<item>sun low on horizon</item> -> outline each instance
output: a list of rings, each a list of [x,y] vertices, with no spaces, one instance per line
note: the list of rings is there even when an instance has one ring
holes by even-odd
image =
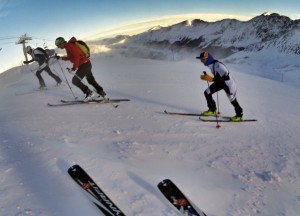
[[[96,31],[92,34],[83,36],[85,38],[89,40],[102,39],[108,37],[112,37],[118,35],[129,35],[129,36],[141,33],[150,29],[154,27],[160,26],[161,27],[165,27],[188,20],[189,21],[196,19],[200,19],[204,21],[211,22],[218,21],[224,19],[236,19],[244,21],[251,19],[253,17],[248,16],[229,14],[224,14],[202,13],[197,14],[183,14],[171,15],[167,16],[155,17],[147,19],[131,21],[118,26],[109,27],[105,29]]]

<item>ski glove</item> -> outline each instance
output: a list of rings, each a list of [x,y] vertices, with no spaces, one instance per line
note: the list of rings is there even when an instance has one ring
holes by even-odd
[[[67,68],[68,72],[73,75],[74,75],[76,70],[72,68],[73,69]]]
[[[200,79],[203,80],[210,82],[214,81],[213,80],[213,77],[209,75],[205,74],[204,74],[200,76]]]
[[[55,57],[58,61],[61,57],[56,54],[55,54],[54,58]]]

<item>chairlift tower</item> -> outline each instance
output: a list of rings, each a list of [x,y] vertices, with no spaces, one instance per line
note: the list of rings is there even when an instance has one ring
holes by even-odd
[[[26,35],[26,32],[25,34],[20,36],[18,42],[17,40],[16,44],[23,44],[23,51],[25,58],[26,61],[28,61],[26,50],[25,44],[27,40],[32,40],[32,38]]]

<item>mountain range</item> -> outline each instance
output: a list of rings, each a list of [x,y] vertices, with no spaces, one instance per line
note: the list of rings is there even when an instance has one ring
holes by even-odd
[[[101,43],[113,50],[124,55],[138,57],[157,59],[166,59],[174,58],[175,54],[184,52],[194,54],[200,50],[206,50],[215,54],[217,58],[225,58],[235,53],[241,52],[246,52],[251,53],[266,50],[274,49],[280,53],[300,55],[300,20],[293,20],[286,16],[283,16],[276,13],[264,13],[247,21],[241,21],[234,19],[225,19],[214,22],[207,22],[199,19],[195,19],[191,21],[187,20],[167,27],[156,26],[147,31],[137,35],[131,36],[125,36],[123,35],[108,39],[102,40]],[[187,55],[177,55],[175,58],[180,58]]]

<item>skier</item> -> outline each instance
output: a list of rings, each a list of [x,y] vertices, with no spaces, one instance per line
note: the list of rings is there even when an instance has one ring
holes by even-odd
[[[57,86],[61,85],[62,83],[62,81],[57,75],[53,74],[48,65],[49,58],[46,55],[42,48],[38,48],[34,49],[30,46],[27,46],[26,49],[27,54],[31,55],[32,59],[29,61],[25,61],[22,63],[27,64],[28,64],[34,61],[37,61],[39,65],[39,67],[36,73],[36,75],[39,81],[40,87],[39,87],[41,90],[46,88],[46,86],[41,74],[44,70],[57,82]]]
[[[70,73],[74,75],[72,79],[72,83],[76,86],[81,89],[81,90],[86,96],[83,101],[86,102],[93,99],[95,95],[89,88],[89,87],[82,83],[81,80],[86,76],[88,83],[92,85],[96,90],[99,95],[98,96],[95,100],[108,99],[107,97],[106,99],[106,94],[103,89],[96,81],[91,71],[92,67],[91,63],[89,58],[85,56],[81,49],[76,45],[75,46],[74,42],[77,41],[75,37],[72,37],[67,43],[63,37],[58,37],[55,42],[55,44],[58,48],[62,49],[66,49],[67,55],[62,57],[57,55],[56,56],[57,59],[61,59],[66,61],[70,61],[74,64],[73,65],[72,69],[68,69]]]
[[[232,76],[226,67],[221,61],[215,60],[211,54],[205,51],[199,54],[201,55],[195,58],[202,60],[201,61],[204,65],[210,68],[213,77],[205,73],[199,77],[208,82],[213,82],[204,92],[205,98],[206,96],[207,103],[209,110],[202,112],[202,115],[215,115],[217,110],[215,101],[213,99],[212,94],[221,90],[225,91],[229,100],[234,107],[236,115],[230,118],[231,121],[241,121],[243,116],[243,110],[239,104],[236,97],[237,88]]]

